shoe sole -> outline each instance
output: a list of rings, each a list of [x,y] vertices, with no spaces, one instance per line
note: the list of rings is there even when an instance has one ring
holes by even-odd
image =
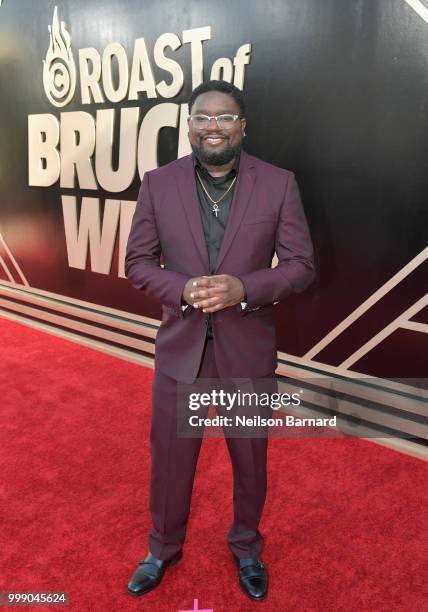
[[[171,559],[166,567],[164,572],[159,580],[149,588],[137,592],[127,589],[128,594],[129,594],[134,597],[138,597],[143,595],[155,589],[160,584],[165,573],[168,568],[175,565],[182,559],[183,555],[181,552],[180,554],[178,554],[176,558]]]

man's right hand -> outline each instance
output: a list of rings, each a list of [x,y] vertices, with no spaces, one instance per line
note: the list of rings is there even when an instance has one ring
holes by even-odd
[[[194,277],[188,280],[183,290],[182,299],[189,305],[193,306],[195,299],[194,297],[191,297],[191,294],[195,292],[197,288],[197,282],[207,278],[207,276],[203,276],[201,277]]]

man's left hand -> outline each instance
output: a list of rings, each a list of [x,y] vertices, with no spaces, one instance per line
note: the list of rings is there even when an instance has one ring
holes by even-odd
[[[197,281],[197,285],[195,289],[191,294],[193,301],[193,307],[201,309],[203,312],[210,313],[235,305],[243,301],[245,293],[244,285],[240,279],[234,276],[225,274],[204,277]]]

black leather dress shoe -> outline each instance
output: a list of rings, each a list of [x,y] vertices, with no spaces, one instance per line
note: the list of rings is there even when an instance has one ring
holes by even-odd
[[[129,583],[128,584],[128,592],[132,595],[137,596],[142,595],[150,591],[159,585],[167,568],[177,563],[183,556],[182,551],[179,551],[175,556],[165,561],[158,559],[150,553],[146,557],[144,560],[140,561],[138,566],[133,574]]]
[[[237,564],[239,572],[239,579],[240,585],[244,593],[250,598],[254,600],[262,600],[266,597],[268,590],[268,577],[267,570],[265,566],[258,557],[243,559],[238,558],[234,555],[235,560]]]

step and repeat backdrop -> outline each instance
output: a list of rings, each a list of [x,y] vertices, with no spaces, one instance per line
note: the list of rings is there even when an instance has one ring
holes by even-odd
[[[244,91],[247,107],[246,151],[296,173],[316,252],[317,279],[305,293],[292,296],[276,307],[279,350],[294,359],[381,377],[427,377],[428,183],[428,0],[280,0],[190,1],[90,0],[3,0],[0,4],[0,187],[0,282],[6,286],[31,289],[137,315],[161,319],[161,306],[134,289],[124,276],[124,251],[143,173],[190,152],[187,136],[187,101],[193,88],[205,79],[220,78],[232,82]]]

